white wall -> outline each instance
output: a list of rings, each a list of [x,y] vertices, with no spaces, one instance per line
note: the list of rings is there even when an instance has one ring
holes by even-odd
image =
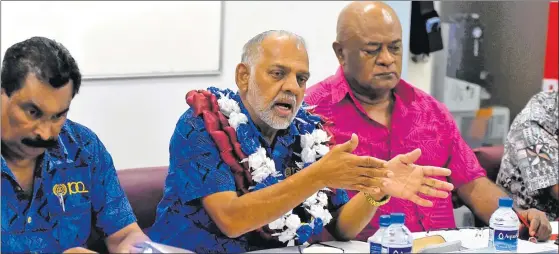
[[[310,59],[311,78],[308,84],[313,84],[334,73],[338,65],[330,45],[335,38],[335,26],[338,13],[348,2],[339,1],[329,2],[315,2],[297,1],[275,2],[256,1],[244,2],[231,1],[226,3],[224,45],[224,70],[222,76],[208,77],[198,77],[93,81],[84,82],[80,92],[74,100],[69,115],[70,119],[81,123],[89,127],[97,133],[112,155],[117,169],[140,167],[168,165],[168,144],[178,118],[187,108],[184,97],[187,91],[194,89],[201,89],[211,86],[234,88],[234,69],[240,58],[242,46],[248,39],[265,30],[280,29],[288,30],[304,36],[307,42]],[[404,32],[403,43],[408,46],[411,2],[388,1],[400,17]],[[402,76],[406,79],[408,53],[407,49],[404,54],[403,72]]]
[[[406,81],[425,92],[431,95],[432,83],[432,76],[434,60],[432,55],[425,62],[421,62],[415,63],[410,59],[408,61],[408,70],[407,77]]]
[[[221,15],[222,3],[218,1],[83,1],[3,1],[1,11],[1,20],[0,24],[2,33],[0,44],[2,53],[13,44],[34,36],[44,36],[64,43],[78,63],[83,76],[100,78],[123,77],[151,77],[168,73],[199,73],[216,72],[219,68]],[[183,25],[196,23],[203,24],[203,26]],[[197,61],[184,61],[189,58],[197,59]]]

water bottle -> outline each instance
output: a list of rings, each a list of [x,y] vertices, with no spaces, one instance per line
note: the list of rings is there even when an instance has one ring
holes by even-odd
[[[369,237],[367,241],[368,241],[370,249],[370,254],[374,254],[373,253],[377,254],[382,252],[382,240],[385,229],[389,226],[390,226],[390,216],[388,215],[381,215],[379,219],[379,224],[380,228],[370,237]]]
[[[411,253],[413,241],[413,237],[411,232],[409,230],[404,224],[405,220],[405,215],[401,213],[392,213],[390,216],[390,226],[385,229],[382,240],[382,253],[398,254],[407,253]]]
[[[491,215],[490,222],[489,247],[493,248],[497,252],[517,252],[518,236],[520,223],[517,215],[512,208],[513,204],[513,199],[506,197],[499,198],[499,208]]]

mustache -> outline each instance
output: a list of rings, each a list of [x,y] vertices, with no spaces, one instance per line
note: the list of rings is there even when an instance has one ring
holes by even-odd
[[[298,106],[296,105],[297,103],[296,96],[292,94],[281,94],[277,96],[271,104],[271,106],[279,102],[284,103],[289,103],[294,107]]]
[[[22,143],[25,145],[36,148],[50,148],[56,146],[58,143],[56,139],[52,138],[50,138],[46,140],[44,140],[40,138],[30,139],[32,138],[24,138],[23,140],[22,138]]]

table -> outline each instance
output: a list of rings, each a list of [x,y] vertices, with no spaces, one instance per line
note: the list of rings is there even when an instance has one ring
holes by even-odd
[[[356,241],[341,242],[339,241],[331,241],[327,242],[321,243],[316,244],[299,246],[293,246],[282,248],[261,250],[257,251],[249,252],[247,253],[307,253],[303,251],[306,248],[322,247],[326,247],[326,248],[330,247],[331,253],[335,253],[336,249],[342,249],[346,253],[369,253],[369,246],[366,242]]]
[[[485,253],[492,252],[485,247],[487,247],[489,231],[485,228],[468,228],[459,230],[449,230],[426,232],[422,232],[412,233],[415,239],[430,235],[440,235],[444,237],[447,242],[461,240],[462,246],[470,249],[465,251],[460,251],[460,253]],[[349,241],[345,242],[335,241],[299,246],[292,246],[283,248],[260,250],[247,253],[314,253],[309,251],[322,249],[323,252],[313,252],[316,253],[369,253],[369,246],[366,242],[356,241]],[[517,253],[559,253],[559,246],[555,245],[553,240],[542,243],[533,243],[519,239],[518,249]],[[191,252],[169,246],[159,244],[151,243],[151,246],[157,247],[165,253],[191,253]],[[555,221],[552,224],[552,234],[557,234],[559,223]]]
[[[458,230],[444,230],[428,232],[419,232],[413,233],[414,239],[432,235],[440,235],[448,242],[457,241],[459,240],[464,248],[469,249],[468,251],[462,251],[462,253],[487,253],[488,249],[487,248],[489,240],[489,228],[465,228]],[[545,242],[535,243],[519,239],[517,253],[559,253],[558,250],[559,246],[555,245],[553,240]],[[551,222],[552,228],[552,234],[557,234],[557,222]]]
[[[137,247],[141,249],[142,249],[141,253],[195,253],[188,250],[167,245],[153,242],[151,241],[147,241],[140,243]]]
[[[335,253],[335,251],[340,250],[339,253],[369,253],[369,246],[366,242],[356,241],[342,242],[333,241],[309,245],[297,246],[292,246],[283,248],[260,250],[247,253],[314,253],[312,252],[305,252],[306,247],[308,250],[315,249],[319,247],[330,248],[326,251],[321,253]],[[449,242],[458,239],[462,239],[462,245],[467,248],[473,242],[477,243],[476,248],[458,252],[461,253],[487,253],[492,250],[487,249],[488,238],[482,235],[478,237],[470,237],[469,234],[476,230],[488,234],[488,232],[483,229],[472,229],[473,231],[463,230],[460,232],[456,230],[424,232],[413,233],[415,239],[428,235],[434,235],[440,232],[445,232],[444,236],[448,243]],[[519,239],[518,249],[517,253],[559,253],[558,249],[559,247],[551,241],[540,243],[533,243]],[[466,241],[465,237],[473,238]],[[321,252],[313,252],[317,254]],[[454,238],[449,237],[454,235]]]
[[[323,243],[325,247],[328,246],[336,247],[334,248],[330,248],[328,252],[331,253],[335,253],[336,248],[341,249],[346,253],[369,253],[369,245],[365,242],[357,241],[343,242],[331,241]],[[539,243],[531,245],[532,243],[523,240],[519,240],[519,249],[517,253],[558,253],[558,246],[551,241],[543,243]],[[308,245],[304,246],[294,246],[282,248],[262,250],[258,251],[250,252],[247,253],[314,253],[312,252],[304,252]],[[480,249],[461,251],[458,253],[487,253],[491,251],[483,247],[482,249]],[[322,244],[314,244],[310,247],[322,246]],[[532,248],[529,246],[537,246],[536,248]],[[338,252],[342,254],[342,251]],[[327,253],[326,251],[321,253]]]

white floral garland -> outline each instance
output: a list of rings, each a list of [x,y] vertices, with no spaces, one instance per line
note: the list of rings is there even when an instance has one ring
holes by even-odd
[[[302,162],[296,162],[297,166],[301,169],[307,164],[314,162],[329,152],[329,147],[323,144],[331,139],[324,130],[316,129],[311,133],[301,135],[301,143],[302,151],[301,156]],[[252,178],[256,183],[260,183],[270,176],[278,177],[281,173],[277,171],[273,160],[266,156],[266,150],[260,146],[255,153],[249,155],[243,162],[248,161],[251,172]],[[278,230],[287,229],[279,233],[276,233],[271,236],[277,236],[279,241],[286,242],[297,239],[297,229],[302,226],[300,218],[290,210],[284,215],[269,224],[268,227],[273,230]],[[312,225],[315,218],[320,218],[325,226],[332,220],[332,216],[327,208],[328,204],[328,197],[325,192],[330,190],[326,188],[315,193],[304,201],[303,206],[313,217]],[[229,125],[231,125],[236,131],[239,125],[248,123],[248,119],[246,115],[242,113],[238,103],[227,95],[221,94],[218,103],[220,110],[228,119]],[[249,187],[254,189],[254,186]]]

